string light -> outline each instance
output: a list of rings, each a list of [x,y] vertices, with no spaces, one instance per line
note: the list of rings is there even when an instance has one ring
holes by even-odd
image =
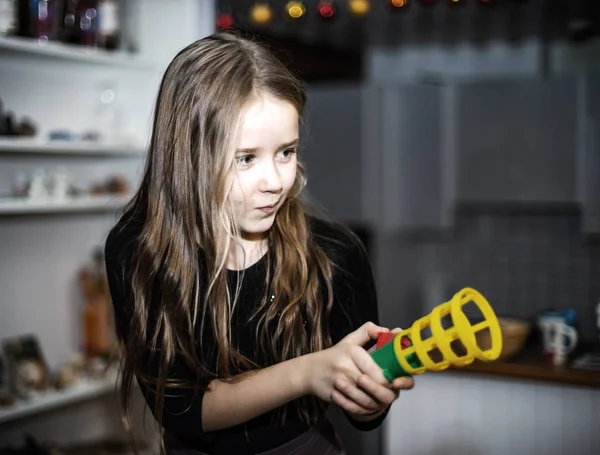
[[[317,10],[320,16],[324,19],[332,19],[336,13],[336,9],[334,3],[331,1],[326,1],[324,0],[319,2],[317,6]]]
[[[357,16],[363,16],[367,14],[370,8],[370,2],[367,0],[349,0],[348,5],[351,13]]]
[[[292,19],[298,19],[302,17],[305,13],[306,9],[302,1],[289,1],[285,7],[287,15]]]
[[[260,2],[256,2],[252,7],[250,11],[250,20],[256,24],[262,25],[266,24],[271,21],[273,15],[272,10],[268,2],[262,1]]]
[[[233,16],[229,13],[220,13],[217,19],[217,28],[222,29],[227,29],[233,27],[234,23],[234,21]]]
[[[408,0],[391,0],[390,2],[393,7],[398,8],[402,8],[407,6],[408,4]]]

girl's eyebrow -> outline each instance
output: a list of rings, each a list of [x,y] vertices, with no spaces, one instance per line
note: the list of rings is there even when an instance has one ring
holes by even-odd
[[[299,138],[298,138],[294,140],[280,145],[278,149],[279,150],[296,146],[299,142]],[[256,153],[261,149],[258,147],[256,148],[246,148],[239,149],[235,152],[237,153]]]

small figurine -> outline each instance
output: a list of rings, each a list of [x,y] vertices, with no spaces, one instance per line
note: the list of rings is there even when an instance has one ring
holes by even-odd
[[[10,137],[15,136],[35,136],[37,129],[33,121],[30,118],[24,117],[20,123],[15,120],[15,113],[8,111],[4,114],[2,102],[0,99],[0,136],[6,136]]]
[[[57,200],[64,200],[69,194],[70,185],[69,184],[69,175],[64,167],[59,167],[53,175],[52,193],[52,197]]]
[[[37,169],[34,173],[29,187],[28,196],[30,200],[37,200],[46,198],[48,195],[46,184],[46,175],[43,169]]]

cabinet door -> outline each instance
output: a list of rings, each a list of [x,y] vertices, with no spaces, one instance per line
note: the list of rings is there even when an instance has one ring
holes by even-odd
[[[454,123],[456,127],[456,140],[455,149],[457,160],[455,180],[457,201],[465,201],[545,203],[560,202],[576,202],[575,173],[575,156],[577,125],[576,79],[565,78],[556,80],[478,82],[457,86],[455,94]]]
[[[578,144],[579,159],[578,174],[579,195],[583,210],[583,231],[589,233],[600,234],[600,73],[582,78],[579,88],[580,140]]]
[[[386,229],[434,229],[442,227],[441,165],[441,90],[438,86],[418,85],[384,88],[382,91],[380,128],[382,139],[381,181],[382,189],[382,219]]]
[[[320,85],[311,85],[308,89],[308,102],[305,110],[304,123],[301,127],[302,141],[300,159],[306,164],[308,178],[307,189],[312,199],[320,206],[324,207],[333,218],[352,223],[362,221],[362,165],[361,161],[362,143],[361,111],[362,90],[359,85],[336,86]]]

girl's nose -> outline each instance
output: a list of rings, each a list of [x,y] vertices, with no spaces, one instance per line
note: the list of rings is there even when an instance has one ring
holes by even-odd
[[[278,169],[275,163],[269,163],[263,168],[261,179],[259,183],[259,190],[263,192],[279,193],[282,189],[282,180]]]

